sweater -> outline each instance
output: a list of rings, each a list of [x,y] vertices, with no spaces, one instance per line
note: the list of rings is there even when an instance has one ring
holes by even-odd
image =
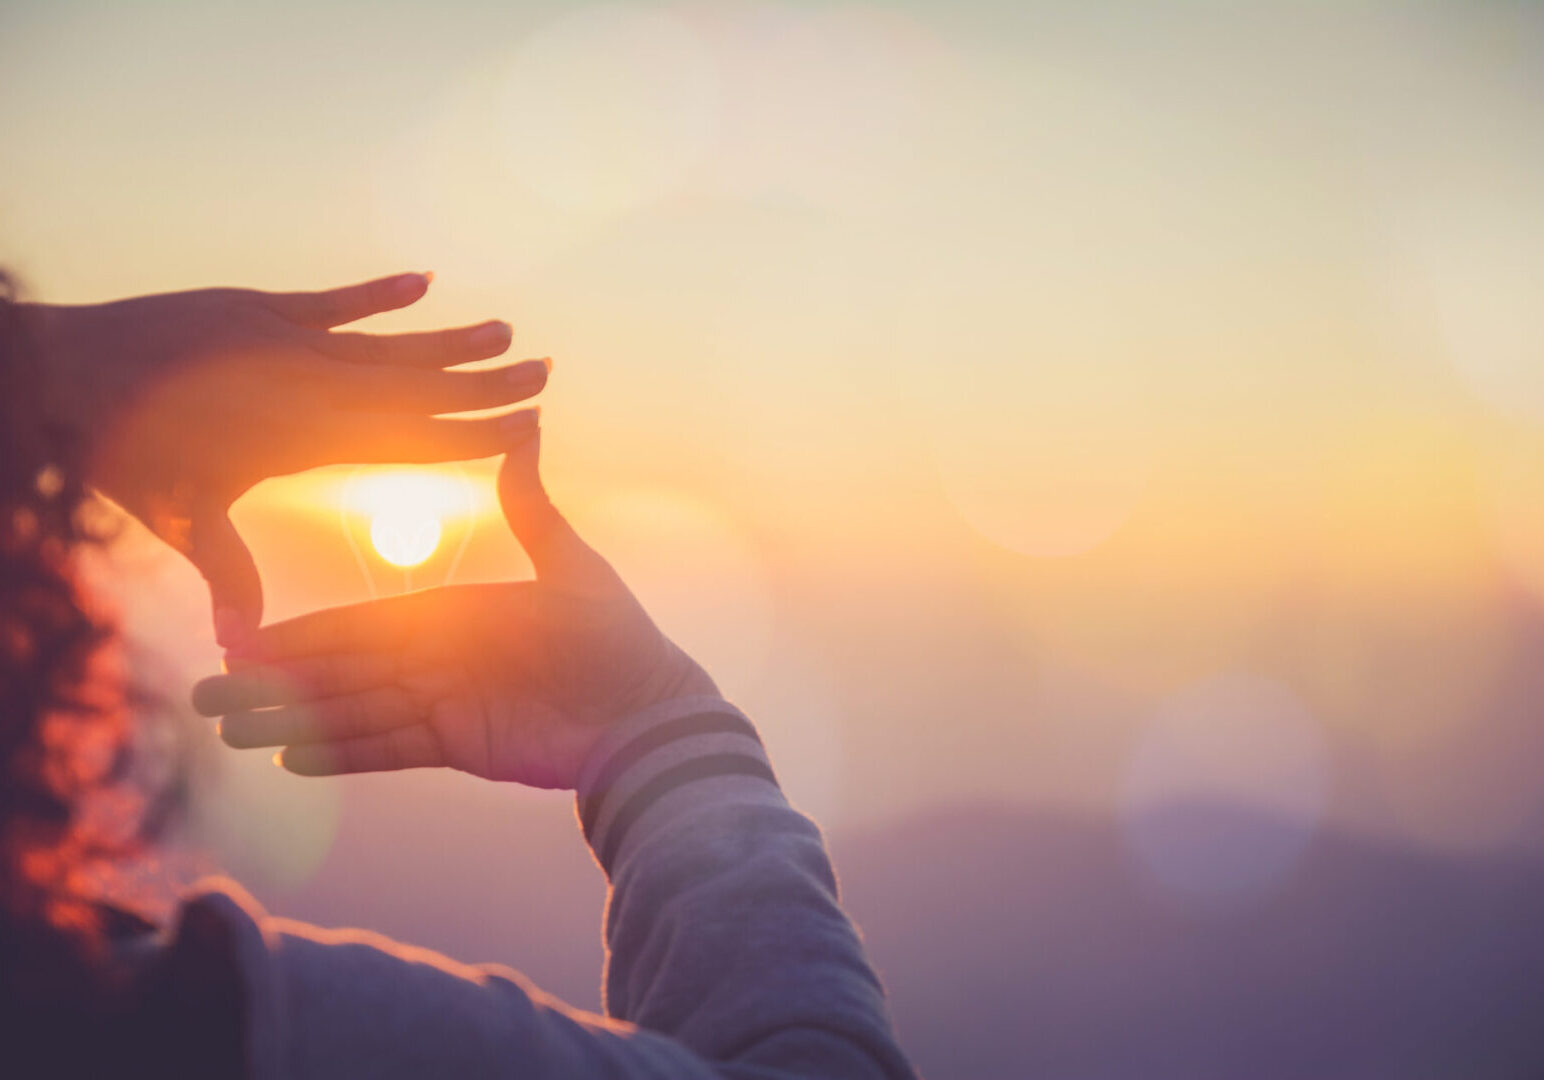
[[[329,931],[268,915],[233,882],[207,880],[184,901],[175,937],[223,937],[221,952],[232,958],[242,1001],[247,1074],[255,1080],[424,1077],[619,1080],[706,1080],[710,1078],[898,1080],[915,1076],[892,1033],[883,992],[855,928],[839,906],[836,879],[819,829],[787,803],[752,723],[717,697],[666,701],[609,729],[582,768],[576,795],[581,829],[606,875],[604,1016],[567,1007],[506,967],[467,965],[363,931]]]

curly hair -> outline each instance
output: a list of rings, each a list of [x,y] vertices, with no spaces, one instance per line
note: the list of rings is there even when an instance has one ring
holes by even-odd
[[[71,874],[89,858],[94,843],[76,813],[87,789],[102,782],[121,766],[127,729],[122,686],[110,668],[108,645],[115,638],[112,626],[89,610],[78,590],[74,564],[79,548],[92,539],[81,512],[88,498],[82,475],[81,448],[42,410],[42,372],[25,317],[8,280],[0,276],[0,542],[0,767],[5,770],[0,792],[0,942],[9,970],[19,958],[15,951],[41,947],[57,953],[53,970],[62,979],[79,970],[94,946],[97,928],[90,906],[72,897]],[[35,932],[46,925],[53,934]]]
[[[180,801],[180,784],[130,801],[112,796],[134,787],[127,778],[135,719],[157,703],[127,678],[117,630],[89,601],[79,582],[79,556],[105,538],[86,479],[85,435],[49,415],[44,356],[10,278],[0,272],[0,1034],[0,1063],[25,1075],[94,1076],[119,1072],[126,1063],[155,1068],[163,1075],[239,1075],[240,1023],[230,986],[217,981],[200,985],[177,972],[199,940],[185,933],[158,963],[137,968],[114,961],[113,942],[154,928],[135,915],[98,901],[90,882],[159,831]]]

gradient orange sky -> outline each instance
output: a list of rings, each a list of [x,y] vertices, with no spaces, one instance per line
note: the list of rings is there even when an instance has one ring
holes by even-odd
[[[548,486],[671,632],[761,724],[795,799],[838,826],[987,798],[1139,816],[1152,793],[1227,797],[1432,845],[1504,849],[1538,818],[1544,759],[1517,680],[1544,585],[1544,139],[1544,22],[1531,5],[1116,5],[1118,17],[1066,5],[486,4],[89,4],[11,3],[0,15],[0,255],[42,299],[81,301],[210,284],[316,288],[398,270],[434,269],[431,296],[379,328],[510,318],[518,354],[556,360],[543,411]],[[262,565],[272,618],[368,595],[336,512],[343,471],[264,484],[235,511]],[[209,807],[276,806],[268,856],[225,836],[253,874],[304,876],[326,852],[308,829],[346,791],[210,752],[228,782]],[[130,602],[131,623],[187,673],[216,664],[196,577],[171,564],[156,571],[173,598]],[[456,581],[524,574],[528,565],[491,513],[479,513]],[[486,497],[491,464],[466,467]]]

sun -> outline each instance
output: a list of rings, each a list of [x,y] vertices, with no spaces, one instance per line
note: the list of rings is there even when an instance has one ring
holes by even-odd
[[[465,501],[460,478],[430,469],[392,469],[358,475],[350,484],[345,496],[345,507],[367,520],[370,544],[378,556],[391,565],[405,569],[420,565],[432,557],[440,546],[445,534],[445,519],[466,511],[460,504]]]
[[[372,518],[370,525],[370,539],[377,553],[387,562],[402,568],[417,566],[427,560],[438,547],[443,531],[439,518],[412,511],[398,511],[379,514]]]

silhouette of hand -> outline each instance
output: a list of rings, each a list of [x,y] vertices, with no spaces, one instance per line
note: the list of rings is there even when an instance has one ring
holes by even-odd
[[[506,519],[532,559],[535,581],[446,587],[311,614],[259,630],[231,660],[231,673],[204,680],[194,690],[194,707],[207,716],[223,715],[221,735],[233,747],[284,746],[280,762],[295,774],[319,775],[447,765],[479,776],[549,788],[572,787],[584,758],[609,725],[638,710],[676,697],[718,693],[707,673],[661,633],[609,564],[583,541],[550,503],[538,477],[539,431],[508,452],[498,481]]]
[[[501,321],[435,332],[386,335],[332,332],[330,328],[418,301],[428,288],[428,275],[406,274],[324,292],[279,294],[237,289],[212,289],[137,298],[95,306],[36,306],[53,413],[89,438],[91,482],[194,563],[210,585],[217,635],[227,646],[257,626],[262,614],[261,584],[252,558],[227,517],[231,503],[264,478],[329,464],[470,459],[499,453],[516,432],[534,426],[534,413],[465,421],[434,419],[436,414],[498,407],[533,396],[546,384],[547,364],[536,360],[493,371],[447,372],[438,369],[504,353],[511,329]]]

